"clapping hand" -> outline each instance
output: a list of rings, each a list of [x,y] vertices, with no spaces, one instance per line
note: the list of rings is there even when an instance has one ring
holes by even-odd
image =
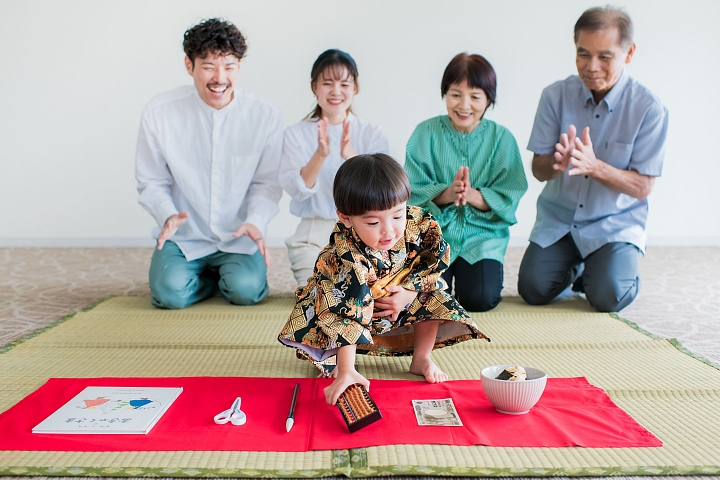
[[[576,127],[571,124],[568,128],[568,132],[561,135],[560,142],[555,145],[556,151],[554,154],[555,162],[553,165],[553,169],[563,172],[566,171],[571,163],[572,154],[575,147],[576,133]]]
[[[327,128],[328,124],[328,118],[322,118],[317,122],[318,130],[318,143],[317,152],[323,159],[327,157],[330,153],[329,146],[329,136]]]
[[[183,224],[188,220],[189,216],[188,212],[181,212],[181,213],[172,215],[167,219],[157,239],[157,249],[161,250],[165,242],[172,237]]]
[[[571,157],[570,162],[573,167],[568,173],[568,175],[585,175],[592,176],[595,169],[600,161],[596,158],[589,131],[589,127],[584,127],[582,134],[582,142],[579,138],[575,138],[574,147],[571,153]]]
[[[470,191],[469,171],[469,167],[465,166],[461,166],[455,176],[450,186],[432,201],[438,205],[446,205],[452,203],[456,206],[465,205],[467,202],[467,196]]]
[[[255,225],[248,223],[244,223],[233,233],[233,237],[239,237],[245,235],[251,238],[257,245],[260,252],[264,257],[265,263],[267,267],[272,267],[272,262],[270,252],[266,245],[259,229]]]
[[[466,205],[467,201],[466,197],[468,193],[470,188],[469,173],[469,166],[461,166],[458,171],[454,180],[453,185],[457,185],[455,189],[456,198],[454,204],[457,206]]]
[[[343,121],[343,131],[340,144],[341,148],[341,155],[344,160],[357,156],[357,153],[352,146],[351,142],[350,133],[350,123],[347,117]]]
[[[470,204],[473,207],[481,211],[486,212],[490,210],[490,208],[481,192],[477,189],[470,186],[469,170],[469,166],[461,166],[456,175],[453,185],[457,184],[456,190],[455,205],[457,206]]]

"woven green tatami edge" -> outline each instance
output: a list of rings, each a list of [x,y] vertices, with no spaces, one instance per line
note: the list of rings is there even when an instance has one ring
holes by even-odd
[[[396,466],[392,467],[357,469],[349,478],[356,478],[384,476],[444,476],[475,477],[582,477],[615,476],[636,476],[687,475],[717,475],[720,471],[720,467],[715,466],[684,468],[668,467],[664,468],[654,467],[570,468],[487,468],[477,467],[473,468],[433,467],[414,466],[410,467]]]
[[[78,311],[66,315],[60,319],[46,326],[34,331],[31,333],[0,347],[0,354],[5,353],[17,346],[61,324],[74,317],[77,313],[89,311],[105,301],[120,295],[111,295],[99,299],[90,303],[90,304]]]
[[[675,338],[667,339],[652,333],[642,328],[634,322],[623,318],[617,313],[611,312],[609,316],[624,323],[640,333],[644,334],[653,339],[665,340],[673,346],[679,351],[689,356],[694,359],[714,368],[720,370],[720,365],[700,355],[693,353],[682,345],[680,341]]]
[[[648,331],[639,326],[637,323],[633,322],[622,317],[616,312],[607,313],[610,317],[620,321],[626,324],[635,330],[653,339],[658,339],[662,340],[664,337],[659,336]]]
[[[332,451],[332,468],[299,470],[281,469],[203,468],[174,468],[170,467],[156,468],[130,467],[29,467],[15,466],[0,468],[0,476],[50,476],[55,477],[76,476],[99,477],[173,477],[182,478],[186,477],[239,478],[313,478],[339,476],[356,477],[369,475],[362,473],[367,471],[367,457],[365,449],[345,449]],[[357,471],[360,475],[352,473]]]
[[[703,357],[690,351],[683,346],[680,341],[674,338],[666,340],[677,349],[683,353],[703,363],[716,369],[720,370],[720,364],[715,363],[710,360]]]
[[[130,477],[136,478],[153,477],[167,477],[184,478],[188,477],[239,478],[312,478],[344,475],[350,478],[359,478],[383,476],[448,476],[471,477],[557,477],[620,476],[703,475],[720,475],[720,466],[675,467],[661,467],[563,468],[509,468],[497,469],[477,467],[471,468],[408,466],[398,466],[378,468],[353,468],[350,464],[332,469],[294,470],[167,468],[119,468],[115,467],[103,468],[86,468],[78,467],[56,468],[20,467],[0,468],[0,476],[38,476],[61,477],[65,476]],[[349,455],[345,450],[344,459]]]

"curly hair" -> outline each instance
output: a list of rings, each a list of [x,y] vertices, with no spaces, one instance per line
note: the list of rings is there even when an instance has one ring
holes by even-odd
[[[184,33],[184,38],[183,45],[185,53],[193,64],[193,66],[196,58],[205,58],[208,54],[219,55],[233,55],[240,59],[244,57],[246,53],[247,47],[244,37],[237,27],[231,23],[222,19],[213,18],[202,21]]]

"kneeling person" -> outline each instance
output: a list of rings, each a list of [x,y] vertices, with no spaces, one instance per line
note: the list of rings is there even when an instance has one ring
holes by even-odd
[[[235,87],[240,66],[246,51],[245,39],[235,26],[225,20],[209,19],[186,31],[184,43],[186,69],[194,80],[194,86],[181,87],[156,96],[144,110],[137,146],[136,169],[140,204],[156,218],[160,231],[149,274],[152,303],[161,308],[183,308],[213,295],[218,290],[231,303],[245,305],[257,303],[268,295],[266,270],[271,260],[262,233],[278,209],[277,205],[282,193],[277,177],[282,147],[283,126],[279,110],[261,98]]]
[[[332,234],[330,244],[321,251],[308,284],[296,290],[297,303],[279,337],[280,343],[297,348],[298,357],[312,361],[324,374],[337,378],[325,391],[327,403],[333,404],[349,385],[359,383],[369,387],[369,382],[354,369],[355,353],[383,356],[413,355],[409,372],[424,376],[429,383],[444,382],[448,377],[431,359],[431,350],[471,339],[487,339],[468,314],[446,290],[447,286],[441,275],[448,267],[450,253],[439,226],[432,216],[419,207],[406,207],[410,192],[408,177],[401,165],[386,154],[354,156],[341,166],[334,181],[333,194],[339,220]]]
[[[585,293],[589,303],[599,311],[618,311],[630,305],[640,289],[639,262],[645,250],[648,198],[656,178],[661,174],[669,114],[658,98],[626,73],[623,67],[631,61],[635,48],[632,38],[632,23],[626,13],[613,7],[586,10],[575,24],[576,61],[578,73],[543,90],[528,147],[533,152],[532,171],[535,178],[547,183],[537,201],[537,219],[519,269],[518,292],[527,302],[534,305],[546,304],[559,296],[572,284],[572,290]]]

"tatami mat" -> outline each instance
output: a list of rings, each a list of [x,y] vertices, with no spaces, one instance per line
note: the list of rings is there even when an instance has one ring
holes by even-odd
[[[504,362],[538,366],[554,377],[584,376],[605,390],[623,408],[665,443],[662,448],[634,448],[628,449],[459,447],[435,445],[396,445],[364,449],[298,453],[266,452],[137,452],[94,453],[70,452],[0,452],[0,475],[199,476],[275,476],[290,477],[410,475],[507,476],[568,476],[700,474],[720,474],[720,371],[683,353],[666,340],[649,337],[610,315],[593,313],[582,300],[575,299],[544,307],[531,307],[514,298],[506,298],[495,311],[475,315],[479,327],[493,339],[492,343],[473,341],[435,351],[436,360],[454,379],[478,379],[481,367]],[[292,349],[281,346],[274,338],[290,312],[292,298],[273,298],[255,307],[235,307],[215,298],[179,312],[153,309],[147,297],[115,297],[15,345],[0,356],[0,410],[6,410],[51,377],[144,376],[242,376],[299,377],[315,375],[309,363],[296,360]],[[406,371],[410,358],[358,357],[358,369],[370,378],[419,379]]]

